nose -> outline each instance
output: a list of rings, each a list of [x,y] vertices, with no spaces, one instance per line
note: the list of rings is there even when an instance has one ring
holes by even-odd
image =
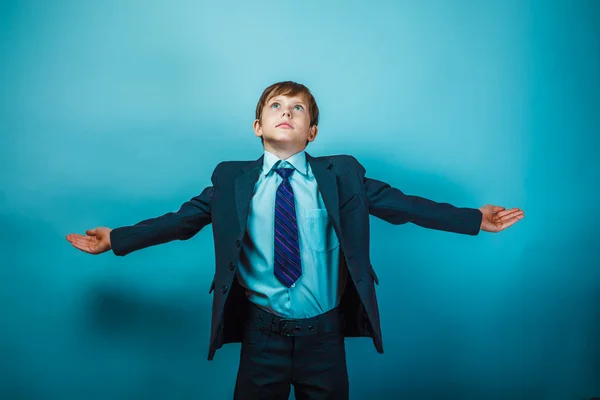
[[[286,116],[286,114],[288,118],[291,118],[291,111],[290,113],[289,109],[283,109],[282,116]]]

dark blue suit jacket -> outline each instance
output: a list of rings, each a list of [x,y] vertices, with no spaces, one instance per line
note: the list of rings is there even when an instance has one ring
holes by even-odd
[[[371,337],[378,352],[383,353],[383,347],[375,285],[379,282],[370,261],[370,237],[369,214],[394,224],[412,223],[427,228],[472,235],[479,234],[482,214],[478,209],[456,207],[446,203],[439,203],[420,197],[407,195],[385,183],[365,176],[365,169],[354,157],[346,155],[313,157],[306,153],[307,158],[316,180],[331,221],[339,239],[342,267],[349,270],[349,279],[341,302],[346,324],[345,335]],[[216,351],[225,343],[241,341],[241,329],[248,301],[236,278],[236,267],[246,226],[253,189],[263,165],[263,156],[254,161],[232,161],[219,163],[212,174],[212,185],[182,205],[178,211],[142,221],[134,225],[116,228],[110,232],[113,253],[122,256],[140,249],[174,240],[188,240],[209,223],[213,224],[214,245],[216,262],[214,278],[209,293],[213,291],[212,322],[208,358],[212,360]]]

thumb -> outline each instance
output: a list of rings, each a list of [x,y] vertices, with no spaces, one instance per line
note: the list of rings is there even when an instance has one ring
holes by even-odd
[[[500,206],[494,206],[493,208],[493,212],[499,212],[505,210],[505,208]]]
[[[91,230],[86,230],[86,234],[90,236],[95,236],[96,234],[96,229],[89,229]]]

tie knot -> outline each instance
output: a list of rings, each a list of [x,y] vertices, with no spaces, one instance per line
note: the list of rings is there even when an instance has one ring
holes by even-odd
[[[294,168],[278,168],[274,170],[285,180],[294,172]]]

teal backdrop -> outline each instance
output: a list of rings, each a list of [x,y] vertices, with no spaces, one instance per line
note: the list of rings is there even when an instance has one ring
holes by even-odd
[[[167,243],[119,258],[110,253],[94,256],[75,250],[64,236],[99,226],[118,227],[173,211],[209,184],[211,172],[219,161],[258,158],[263,150],[252,130],[256,102],[265,87],[279,80],[296,80],[311,88],[321,109],[320,136],[306,149],[313,155],[352,154],[366,167],[368,176],[388,182],[406,193],[476,209],[488,203],[525,209],[526,218],[504,232],[473,237],[425,229],[411,224],[394,226],[372,218],[372,261],[381,281],[377,291],[381,312],[385,354],[377,354],[370,339],[347,339],[351,399],[519,399],[578,400],[600,395],[600,265],[598,232],[600,119],[600,1],[316,1],[290,2],[112,1],[2,1],[0,5],[0,399],[231,399],[238,364],[239,344],[224,345],[212,362],[207,361],[214,253],[210,226],[187,241]]]

